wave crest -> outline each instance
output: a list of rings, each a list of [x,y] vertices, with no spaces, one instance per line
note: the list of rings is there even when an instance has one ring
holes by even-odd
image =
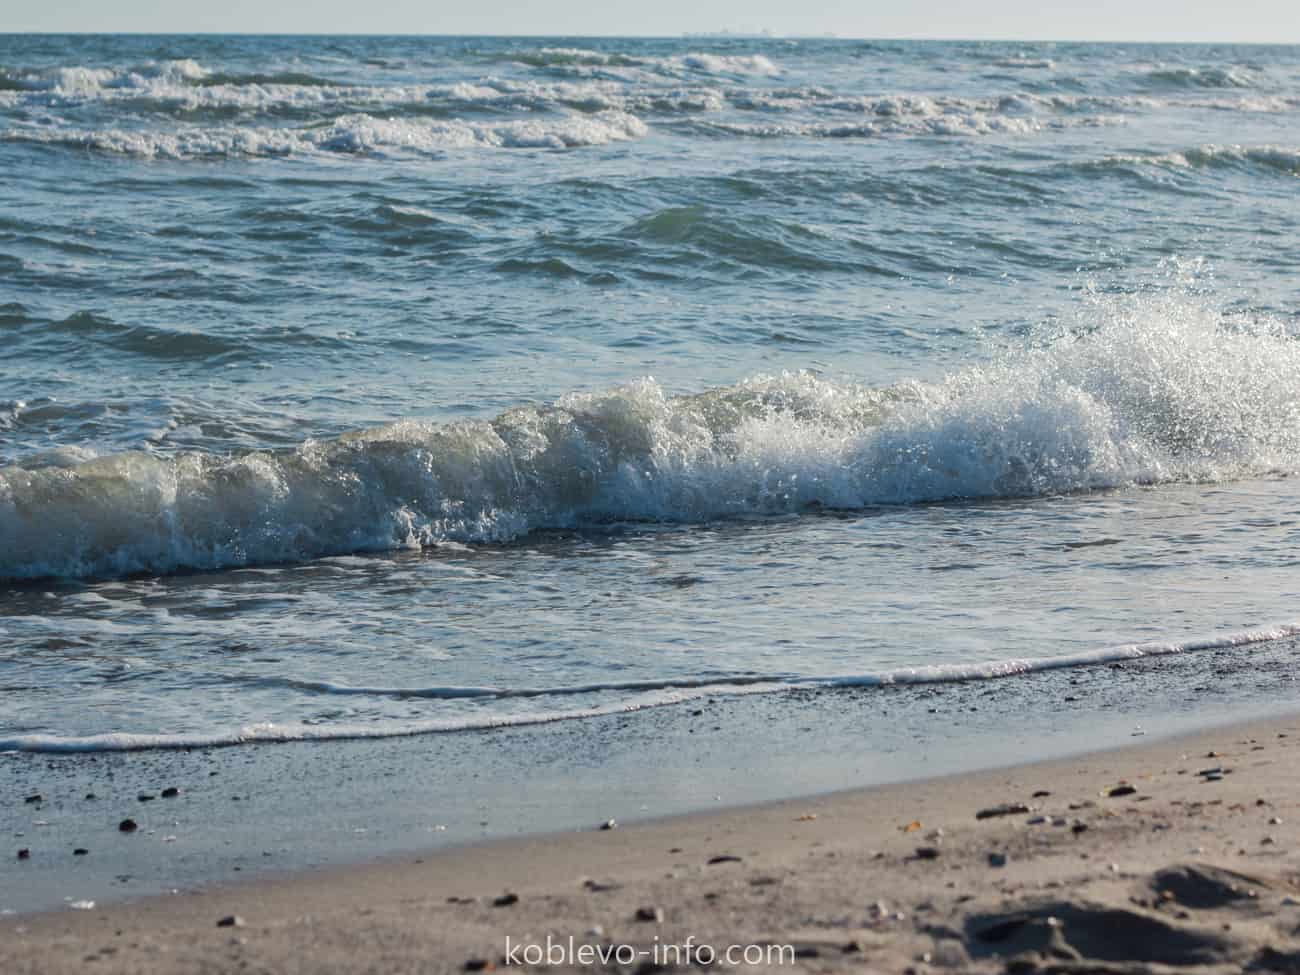
[[[445,424],[405,421],[282,452],[256,451],[232,456],[119,454],[61,467],[0,469],[0,577],[85,576],[295,561],[330,554],[457,542],[502,542],[531,531],[612,520],[703,521],[718,518],[970,498],[1020,497],[1171,481],[1229,478],[1300,469],[1300,346],[1275,328],[1230,322],[1190,298],[1167,296],[1100,303],[1086,326],[932,382],[873,389],[802,374],[755,379],[694,395],[672,397],[650,379],[599,394],[568,395],[549,405],[519,407],[490,420]]]
[[[93,130],[34,127],[8,129],[0,135],[5,141],[67,146],[148,158],[184,159],[245,156],[266,157],[318,152],[345,153],[424,153],[471,148],[533,148],[568,149],[642,137],[650,130],[638,117],[623,112],[611,111],[555,119],[506,121],[497,123],[390,118],[379,118],[365,114],[343,116],[320,128],[280,128],[233,126],[203,127],[193,126],[170,132],[117,129]]]

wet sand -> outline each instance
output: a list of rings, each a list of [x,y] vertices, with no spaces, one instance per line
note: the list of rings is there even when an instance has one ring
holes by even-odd
[[[355,867],[326,869],[97,908],[0,919],[0,968],[8,973],[107,972],[368,972],[481,970],[527,964],[530,946],[560,945],[559,966],[628,971],[701,963],[700,944],[714,949],[723,967],[745,967],[744,948],[765,967],[804,970],[1051,972],[1300,971],[1300,718],[1260,721],[1061,760],[601,829],[489,842]]]

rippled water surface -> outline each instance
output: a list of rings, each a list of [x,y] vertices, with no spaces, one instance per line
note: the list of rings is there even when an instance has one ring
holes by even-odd
[[[423,731],[558,718],[785,686],[982,676],[1059,663],[1283,635],[1295,614],[1300,420],[1300,181],[1300,48],[725,40],[0,36],[0,747],[88,748]]]

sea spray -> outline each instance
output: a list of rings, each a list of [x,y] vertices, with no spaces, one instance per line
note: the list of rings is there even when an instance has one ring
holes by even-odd
[[[1203,299],[1175,290],[1150,295],[1094,300],[1084,320],[938,380],[871,388],[803,373],[753,378],[732,386],[673,398],[651,378],[596,394],[569,394],[548,405],[520,406],[491,419],[439,423],[404,421],[282,451],[160,456],[135,452],[65,463],[0,469],[0,576],[14,578],[150,573],[299,561],[319,556],[456,542],[504,542],[535,530],[615,520],[693,523],[728,517],[795,513],[815,507],[848,509],[960,499],[1029,497],[1146,484],[1227,479],[1295,470],[1300,463],[1300,347],[1275,324],[1229,320]]]

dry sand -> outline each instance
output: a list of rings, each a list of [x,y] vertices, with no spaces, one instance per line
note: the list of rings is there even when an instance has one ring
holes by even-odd
[[[729,945],[794,946],[763,967],[797,970],[1036,972],[1300,972],[1300,719],[1249,724],[1072,759],[607,829],[490,843],[349,869],[322,871],[91,910],[74,910],[0,920],[0,972],[10,973],[109,972],[310,972],[365,973],[462,971],[509,967],[506,937],[522,963],[531,944],[618,951],[623,960],[577,967],[643,972],[684,957],[686,943],[714,947],[724,968]]]

